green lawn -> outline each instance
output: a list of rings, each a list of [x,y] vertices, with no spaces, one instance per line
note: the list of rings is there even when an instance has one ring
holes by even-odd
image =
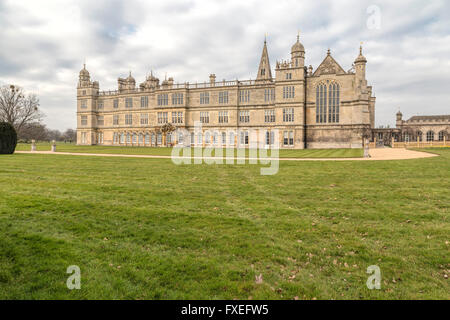
[[[96,153],[121,154],[140,155],[155,155],[170,156],[172,152],[172,148],[158,147],[131,147],[109,146],[78,146],[74,144],[57,143],[57,152]],[[289,150],[285,149],[281,149],[279,153],[279,157],[284,158],[346,158],[363,157],[363,149],[349,149],[313,149],[301,150],[295,149]],[[37,151],[50,151],[52,146],[48,143],[37,143]],[[31,151],[31,145],[20,143],[15,150],[19,151]],[[223,154],[225,157],[226,153],[224,148]],[[248,158],[248,148],[246,151],[246,155]]]
[[[449,272],[450,225],[449,221],[450,187],[450,149],[434,149],[441,157],[400,161],[281,162],[278,175],[262,176],[258,165],[174,165],[169,159],[150,159],[28,154],[0,155],[0,299],[234,299],[292,299],[296,296],[300,299],[450,299]],[[381,269],[381,290],[368,290],[366,268],[377,264]],[[81,290],[67,290],[68,265],[78,265],[81,269]],[[255,276],[261,274],[263,281],[255,283]]]

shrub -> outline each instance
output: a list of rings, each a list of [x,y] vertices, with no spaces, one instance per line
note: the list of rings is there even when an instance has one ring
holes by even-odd
[[[0,154],[13,154],[17,144],[17,134],[13,126],[12,125],[8,123],[0,122]]]

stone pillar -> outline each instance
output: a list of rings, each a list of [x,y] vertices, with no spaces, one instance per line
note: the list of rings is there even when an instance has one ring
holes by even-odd
[[[32,152],[36,151],[36,143],[34,139],[31,141],[31,150]]]
[[[56,152],[56,141],[54,140],[52,140],[51,151],[52,152]]]
[[[394,142],[395,144],[395,140],[394,136],[392,136],[391,141],[391,147],[394,148],[395,147]]]

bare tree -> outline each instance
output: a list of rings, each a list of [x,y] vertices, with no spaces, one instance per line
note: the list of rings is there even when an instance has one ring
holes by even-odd
[[[28,123],[23,125],[20,132],[18,133],[18,137],[20,140],[24,140],[28,142],[32,140],[43,141],[48,140],[48,136],[47,134],[48,130],[44,124],[38,122],[34,122],[32,123]]]
[[[39,98],[34,94],[30,94],[26,95],[22,88],[14,85],[7,85],[0,88],[0,121],[11,123],[19,134],[24,125],[34,122],[39,122],[43,116],[39,109]]]
[[[63,140],[63,135],[59,130],[55,129],[56,130],[48,130],[47,133],[47,138],[50,142],[52,140],[59,141]]]
[[[63,140],[71,142],[76,141],[76,131],[72,129],[67,129],[63,134]]]

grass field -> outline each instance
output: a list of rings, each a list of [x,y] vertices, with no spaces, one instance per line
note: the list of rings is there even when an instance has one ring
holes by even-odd
[[[449,221],[450,189],[450,149],[433,149],[440,157],[401,161],[281,162],[278,175],[262,176],[258,165],[174,165],[169,159],[154,159],[60,156],[32,154],[0,155],[0,299],[225,299],[384,299],[450,299],[449,272],[450,225]],[[381,270],[381,290],[368,290],[366,268],[377,264]],[[67,290],[68,265],[78,265],[81,269],[81,290]],[[255,276],[262,274],[262,283],[256,283]]]
[[[153,155],[170,156],[173,148],[157,147],[131,147],[109,146],[78,146],[74,144],[69,144],[59,143],[57,146],[57,152],[93,153],[108,154],[120,154],[143,155]],[[354,158],[363,156],[363,149],[352,149],[348,148],[346,149],[307,149],[303,150],[295,149],[290,150],[284,149],[279,150],[279,158],[286,158]],[[48,143],[37,143],[37,151],[50,151],[52,146]],[[19,144],[16,149],[18,151],[31,151],[31,144]],[[223,154],[225,157],[226,153],[224,148]],[[248,158],[248,148],[246,151],[246,155]],[[211,153],[214,157],[214,152]],[[192,156],[194,153],[192,150]]]

